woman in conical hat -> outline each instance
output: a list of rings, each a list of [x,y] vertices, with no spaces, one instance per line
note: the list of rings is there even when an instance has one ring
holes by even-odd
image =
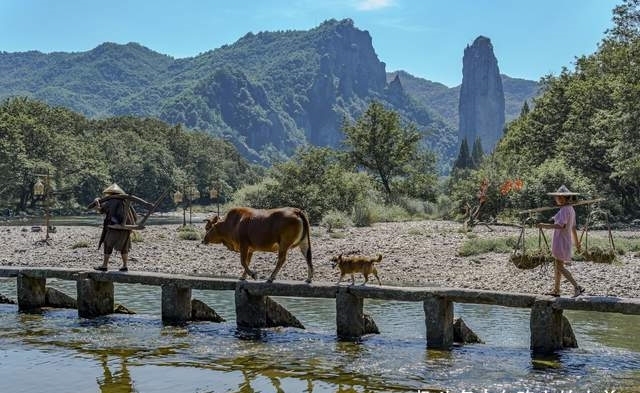
[[[122,266],[119,270],[124,272],[128,271],[127,263],[128,261],[128,253],[131,247],[131,243],[130,236],[131,230],[125,229],[115,229],[110,226],[114,225],[123,226],[126,224],[133,224],[135,221],[135,213],[132,206],[128,206],[130,210],[129,214],[125,214],[124,207],[124,200],[119,198],[108,199],[100,203],[100,197],[94,200],[95,209],[101,213],[105,214],[105,219],[103,223],[103,229],[99,243],[98,248],[104,243],[104,256],[102,265],[95,267],[96,270],[105,271],[108,269],[108,263],[113,250],[120,251],[122,259]],[[123,189],[113,182],[110,186],[103,190],[103,194],[108,195],[122,195],[126,194]],[[132,219],[134,222],[126,222]]]
[[[553,195],[556,205],[561,206],[559,210],[553,217],[554,224],[537,223],[537,227],[543,229],[554,229],[552,244],[552,254],[555,260],[554,263],[555,270],[554,279],[554,289],[548,294],[556,297],[560,295],[560,282],[562,274],[574,287],[574,297],[581,295],[584,291],[583,287],[579,286],[569,271],[565,268],[565,262],[571,260],[572,256],[572,239],[575,244],[578,251],[580,251],[581,247],[577,234],[576,227],[575,211],[571,204],[580,193],[571,192],[564,184],[554,192],[547,193],[552,197]]]

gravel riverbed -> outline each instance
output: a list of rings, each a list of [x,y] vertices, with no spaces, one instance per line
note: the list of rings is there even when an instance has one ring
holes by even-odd
[[[353,252],[374,256],[380,253],[384,258],[377,268],[384,285],[436,286],[493,290],[526,293],[544,293],[552,288],[553,269],[551,265],[528,270],[517,269],[509,260],[509,253],[489,253],[462,258],[458,253],[462,244],[470,238],[518,236],[518,229],[511,227],[475,227],[471,232],[463,233],[459,222],[427,220],[409,222],[377,223],[370,227],[350,228],[329,233],[324,227],[312,227],[312,249],[315,272],[314,281],[338,281],[339,271],[331,269],[330,258],[334,255]],[[202,245],[199,241],[179,239],[178,225],[151,225],[138,232],[142,240],[133,243],[130,257],[129,270],[238,278],[242,272],[239,254],[229,251],[222,245]],[[0,266],[43,266],[90,269],[102,262],[102,249],[98,250],[97,245],[101,230],[100,226],[58,226],[55,233],[51,233],[49,246],[37,242],[45,237],[43,232],[32,232],[31,226],[0,226]],[[581,285],[586,288],[586,295],[605,295],[625,297],[640,297],[640,252],[627,252],[611,264],[573,261],[568,268]],[[300,252],[296,249],[289,251],[288,258],[277,279],[303,281],[306,277],[306,263]],[[266,279],[275,266],[276,254],[257,252],[253,257],[251,268],[257,270],[260,279]],[[613,231],[614,239],[626,238],[640,242],[640,231]],[[121,265],[120,255],[114,252],[109,268],[115,270]],[[562,295],[572,295],[572,286],[565,280],[562,284]],[[363,282],[362,275],[356,274],[356,284]],[[204,235],[204,223],[195,226]],[[606,232],[594,232],[595,236],[606,237]]]

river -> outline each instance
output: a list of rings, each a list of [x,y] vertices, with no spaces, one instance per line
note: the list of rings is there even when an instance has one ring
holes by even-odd
[[[529,310],[493,306],[456,304],[455,311],[486,343],[454,347],[451,351],[426,350],[424,315],[421,303],[365,300],[365,312],[373,316],[382,334],[368,336],[356,343],[336,341],[335,332],[335,303],[333,299],[274,298],[300,319],[307,329],[268,329],[252,334],[238,332],[235,326],[234,296],[232,291],[193,291],[193,297],[206,302],[228,321],[222,323],[196,322],[177,327],[162,325],[160,311],[161,288],[150,286],[115,284],[115,300],[138,313],[134,315],[115,314],[91,320],[78,318],[76,310],[52,309],[36,313],[18,313],[16,305],[0,304],[0,392],[111,392],[315,392],[392,392],[396,391],[501,392],[608,392],[640,391],[640,316],[566,311],[581,348],[561,351],[555,358],[532,360],[529,349]],[[75,282],[49,279],[48,285],[75,297]],[[0,294],[15,299],[16,279],[0,279]]]

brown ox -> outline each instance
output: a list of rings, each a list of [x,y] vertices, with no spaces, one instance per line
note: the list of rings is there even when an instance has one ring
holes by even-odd
[[[221,219],[218,215],[206,220],[206,233],[202,244],[223,243],[229,250],[240,252],[241,262],[244,271],[240,279],[246,279],[247,274],[253,278],[257,278],[256,273],[248,268],[254,251],[278,252],[278,263],[267,281],[272,282],[286,260],[287,252],[290,248],[299,247],[307,262],[308,268],[307,284],[311,282],[313,274],[310,240],[310,226],[307,218],[301,210],[297,208],[287,207],[265,210],[246,207],[237,207],[232,209]]]

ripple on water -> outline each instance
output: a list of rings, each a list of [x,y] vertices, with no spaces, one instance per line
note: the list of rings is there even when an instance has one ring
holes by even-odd
[[[640,339],[637,334],[638,317],[577,312],[567,312],[581,347],[575,350],[563,351],[556,358],[532,360],[529,351],[529,310],[477,305],[456,305],[454,310],[487,344],[456,347],[451,351],[426,350],[423,304],[365,300],[365,312],[373,316],[382,334],[367,337],[358,342],[342,342],[335,339],[335,302],[329,299],[275,298],[301,320],[308,330],[288,328],[263,330],[253,335],[242,333],[235,326],[234,292],[193,291],[193,296],[210,305],[229,322],[219,324],[200,322],[179,326],[164,326],[160,320],[161,291],[157,288],[134,285],[117,285],[116,300],[139,313],[134,315],[111,315],[89,320],[78,318],[76,310],[48,310],[34,314],[17,313],[16,305],[0,305],[0,391],[14,391],[7,384],[7,379],[23,381],[23,391],[47,392],[48,386],[64,387],[68,391],[96,391],[96,385],[107,391],[134,387],[139,391],[237,391],[244,385],[256,391],[274,391],[278,385],[285,391],[295,391],[334,392],[338,386],[352,387],[357,391],[404,391],[430,388],[456,390],[476,387],[512,391],[527,387],[532,391],[577,388],[588,385],[593,389],[640,385]],[[15,296],[14,280],[0,280],[0,293]],[[19,367],[46,376],[47,386],[35,386],[32,378]],[[51,284],[73,296],[74,284],[53,280]]]

